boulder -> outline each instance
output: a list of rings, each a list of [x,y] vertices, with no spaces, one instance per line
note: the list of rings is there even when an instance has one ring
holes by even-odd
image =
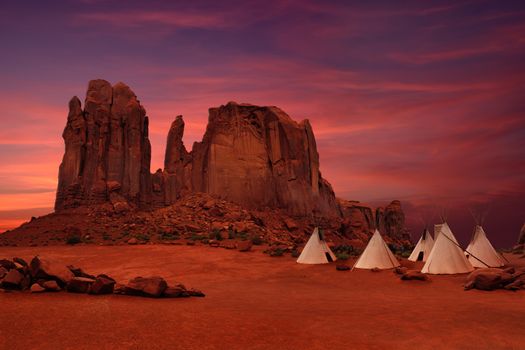
[[[169,298],[173,298],[190,297],[190,295],[185,286],[181,284],[178,284],[174,286],[168,286],[162,294],[163,297]]]
[[[250,240],[246,240],[242,241],[238,241],[236,244],[237,248],[240,252],[246,252],[251,250],[253,245],[252,241]]]
[[[486,291],[502,288],[508,284],[510,284],[514,279],[512,275],[503,271],[502,269],[496,268],[485,268],[481,269],[478,269],[470,273],[467,277],[466,282],[464,286],[465,290],[471,289],[473,288],[481,290],[488,290]]]
[[[14,257],[13,260],[13,262],[17,263],[22,266],[27,267],[28,265],[28,263],[23,259],[18,257]]]
[[[132,245],[136,245],[138,244],[138,240],[137,239],[133,237],[134,238],[130,238],[127,242],[127,244]]]
[[[0,283],[0,287],[6,289],[22,289],[22,284],[24,279],[24,275],[16,269],[11,269],[2,280]]]
[[[394,273],[399,275],[403,275],[407,273],[408,272],[408,268],[406,267],[398,266],[400,267],[395,267],[393,270]]]
[[[189,295],[193,297],[205,297],[205,295],[202,291],[192,288],[188,290]]]
[[[296,230],[300,227],[298,225],[293,219],[289,218],[285,218],[284,221],[284,223],[287,229],[291,231]]]
[[[58,263],[48,259],[41,258],[37,256],[32,259],[30,266],[30,270],[31,274],[34,279],[55,280],[62,287],[68,284],[68,283],[75,275],[66,267]]]
[[[93,279],[95,279],[95,276],[92,275],[87,273],[80,268],[76,267],[73,265],[68,265],[67,268],[73,273],[75,277],[83,277]]]
[[[46,281],[43,281],[38,283],[48,291],[57,292],[61,290],[60,286],[58,284],[55,280],[50,280]]]
[[[31,285],[30,290],[31,293],[39,293],[44,292],[47,290],[39,284],[37,283],[35,283]]]
[[[13,261],[6,259],[0,259],[0,267],[2,267],[6,269],[7,270],[15,269],[16,267],[15,263]]]
[[[2,266],[0,266],[0,281],[8,272],[8,270]]]
[[[516,277],[513,276],[514,280],[510,283],[506,285],[505,286],[504,288],[508,290],[514,290],[525,289],[525,274],[522,274]]]
[[[106,275],[102,274],[97,276],[94,282],[91,286],[89,292],[91,294],[97,295],[106,294],[112,294],[114,291],[114,289],[116,282],[114,279]]]
[[[400,279],[403,280],[414,280],[425,281],[429,280],[428,276],[425,274],[415,270],[408,270],[403,274],[401,275]]]
[[[166,281],[162,278],[157,276],[151,277],[137,277],[129,281],[125,288],[125,294],[129,295],[133,295],[149,297],[160,297],[167,287]]]
[[[95,280],[90,278],[80,277],[73,277],[68,283],[66,287],[67,292],[78,293],[88,293],[92,284],[96,281]]]
[[[351,269],[350,266],[349,266],[345,264],[339,264],[337,265],[336,266],[336,270],[339,271],[347,271]]]

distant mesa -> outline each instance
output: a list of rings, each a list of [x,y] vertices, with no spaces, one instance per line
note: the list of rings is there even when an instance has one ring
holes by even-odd
[[[168,134],[164,169],[150,175],[151,146],[148,137],[148,118],[145,110],[129,87],[121,82],[113,86],[103,80],[94,80],[89,83],[84,109],[76,96],[69,103],[68,121],[63,134],[66,148],[59,174],[59,182],[55,206],[56,210],[106,202],[120,202],[125,201],[142,209],[151,209],[171,205],[184,194],[198,192],[213,194],[252,209],[268,207],[283,209],[292,215],[307,215],[317,211],[320,215],[341,216],[332,187],[321,175],[319,168],[319,156],[312,128],[308,120],[297,123],[278,107],[262,107],[232,102],[216,108],[210,108],[208,125],[202,141],[194,144],[191,151],[187,151],[183,143],[184,123],[182,116],[178,116],[172,124]]]
[[[400,201],[394,201],[384,208],[373,208],[358,202],[336,198],[331,184],[321,176],[319,156],[313,130],[308,120],[297,122],[277,107],[232,103],[209,109],[208,125],[201,142],[195,142],[189,152],[183,143],[184,123],[182,116],[176,117],[168,131],[164,167],[151,174],[151,147],[148,135],[148,118],[145,110],[132,90],[122,82],[112,85],[104,80],[89,81],[84,106],[78,97],[70,99],[67,123],[63,133],[65,151],[60,168],[54,213],[32,221],[2,236],[5,244],[25,242],[29,237],[35,237],[42,232],[53,235],[89,237],[100,231],[107,240],[123,242],[131,238],[118,235],[132,232],[137,238],[147,231],[152,239],[159,237],[169,236],[205,234],[210,230],[247,232],[264,238],[269,242],[298,244],[311,235],[313,227],[321,224],[332,241],[362,247],[377,225],[389,243],[405,244],[409,238]]]

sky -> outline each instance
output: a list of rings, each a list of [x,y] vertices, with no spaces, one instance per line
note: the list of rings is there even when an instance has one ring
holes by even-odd
[[[485,223],[486,232],[498,247],[513,246],[525,219],[525,5],[524,1],[324,1],[318,0],[214,1],[132,1],[98,0],[27,1],[6,1],[0,8],[0,97],[1,117],[0,138],[0,231],[12,228],[32,217],[52,212],[59,166],[64,148],[61,136],[67,117],[67,103],[74,94],[84,99],[88,81],[99,78],[129,84],[150,116],[150,137],[152,144],[152,172],[162,166],[168,128],[176,115],[183,114],[186,124],[185,145],[201,140],[206,126],[208,108],[232,101],[280,107],[296,120],[309,119],[316,135],[323,176],[331,182],[338,197],[383,206],[393,199],[401,199],[414,240],[420,234],[424,219],[435,223],[443,209],[461,243],[467,243],[474,223],[468,209],[475,207],[489,208]]]

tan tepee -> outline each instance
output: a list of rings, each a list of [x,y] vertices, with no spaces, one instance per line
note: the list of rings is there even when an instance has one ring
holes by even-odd
[[[400,265],[394,255],[386,244],[378,230],[376,228],[375,232],[369,241],[365,249],[354,265],[354,268],[367,269],[377,268],[384,269],[394,268]]]
[[[465,252],[470,263],[475,267],[480,267],[484,268],[489,267],[500,267],[505,264],[503,259],[500,254],[496,251],[488,239],[484,230],[481,225],[476,225],[473,237]]]
[[[426,227],[423,233],[411,254],[407,260],[414,261],[426,261],[432,249],[434,244],[434,240]]]
[[[297,258],[297,263],[306,264],[323,264],[331,262],[336,261],[336,257],[328,246],[323,236],[319,232],[318,228],[316,227],[313,233],[303,249],[298,259]]]
[[[446,222],[441,225],[440,232],[435,240],[434,245],[421,272],[431,274],[454,274],[465,273],[473,271],[473,267],[464,254],[450,228]]]

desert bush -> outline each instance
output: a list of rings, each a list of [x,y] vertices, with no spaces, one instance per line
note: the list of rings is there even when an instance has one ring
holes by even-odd
[[[252,244],[255,245],[262,245],[264,242],[262,238],[258,236],[254,236],[251,240],[252,240]]]
[[[66,244],[73,245],[83,242],[82,241],[80,237],[81,236],[74,235],[69,237],[66,240]]]
[[[278,257],[283,256],[283,255],[285,252],[285,250],[280,248],[275,248],[277,249],[270,250],[269,255],[273,257]]]
[[[291,256],[295,258],[298,258],[300,256],[300,252],[296,249],[295,249],[291,251]]]
[[[343,260],[341,261],[348,260],[350,258],[350,254],[349,254],[345,252],[336,252],[335,255],[338,261],[339,260]]]

